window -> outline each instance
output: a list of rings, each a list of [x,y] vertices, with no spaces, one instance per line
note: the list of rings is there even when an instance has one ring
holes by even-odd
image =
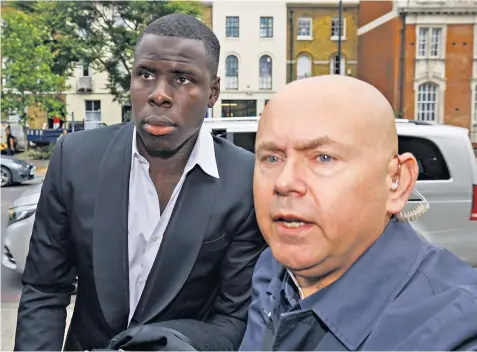
[[[82,63],[84,64],[79,64],[78,67],[79,73],[79,77],[91,77],[91,66],[87,63]]]
[[[101,121],[101,101],[99,100],[85,100],[85,121],[93,121],[97,122]]]
[[[256,133],[254,132],[235,132],[232,137],[233,141],[234,144],[253,153],[255,153],[255,147]]]
[[[419,168],[418,180],[446,180],[450,179],[450,175],[448,167],[444,158],[438,147],[431,141],[427,139],[416,137],[399,136],[398,147],[398,153],[400,154],[408,152],[413,154],[417,160]]]
[[[262,55],[259,61],[259,89],[264,90],[271,90],[272,88],[272,61],[271,57],[267,55]]]
[[[238,89],[238,60],[236,56],[234,55],[229,55],[226,59],[226,84],[225,88],[228,89]]]
[[[423,84],[419,85],[418,89],[417,102],[417,120],[424,121],[437,122],[437,108],[438,92],[438,88],[436,84],[428,82]]]
[[[257,116],[257,107],[256,100],[222,100],[222,117],[253,117]]]
[[[273,17],[260,17],[260,37],[263,38],[272,38],[273,36]]]
[[[297,79],[301,79],[303,78],[312,76],[312,62],[309,56],[305,54],[302,54],[298,57],[297,62]]]
[[[339,36],[339,32],[340,28],[339,23],[339,17],[333,17],[331,20],[331,39],[334,40],[338,40]],[[345,39],[346,37],[346,18],[342,17],[341,30],[341,39]]]
[[[301,40],[305,39],[306,40],[311,40],[312,38],[312,19],[310,18],[299,18],[298,20],[297,29],[298,33],[297,34],[297,39]]]
[[[344,75],[345,71],[345,59],[343,55],[341,55],[341,60],[338,59],[338,54],[334,54],[331,58],[330,63],[330,74]]]
[[[237,16],[227,16],[226,19],[226,37],[229,38],[238,38],[239,36],[239,17]]]
[[[438,28],[420,27],[418,34],[417,57],[420,58],[437,58],[441,57],[442,28]]]

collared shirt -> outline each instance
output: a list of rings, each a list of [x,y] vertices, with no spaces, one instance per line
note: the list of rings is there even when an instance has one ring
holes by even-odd
[[[171,217],[174,207],[187,175],[197,164],[200,168],[211,177],[219,178],[218,170],[216,161],[213,137],[206,127],[202,126],[198,138],[181,177],[175,188],[169,201],[162,214],[160,212],[160,205],[156,190],[149,174],[149,162],[138,152],[136,140],[136,131],[134,127],[132,142],[131,166],[129,184],[128,238],[129,276],[129,289],[130,305],[129,320],[130,322],[138,304],[150,271],[162,242],[163,236]]]
[[[240,350],[444,350],[477,348],[477,271],[446,250],[437,248],[419,238],[408,223],[400,223],[393,219],[379,238],[352,266],[346,273],[333,283],[301,301],[296,286],[287,270],[274,259],[269,249],[263,253],[256,266],[253,278],[253,297],[249,312],[247,328]]]

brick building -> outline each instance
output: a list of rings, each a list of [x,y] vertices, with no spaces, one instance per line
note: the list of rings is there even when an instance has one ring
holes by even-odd
[[[468,128],[471,132],[472,138],[477,142],[477,0],[396,0],[394,1],[363,1],[360,6],[358,58],[358,77],[374,85],[384,93],[397,113],[406,118],[454,125]]]
[[[357,34],[357,28],[359,17],[359,0],[343,0],[342,21],[342,59],[337,61],[339,30],[339,18],[338,1],[328,1],[318,0],[316,1],[288,1],[287,8],[288,15],[287,40],[287,82],[303,77],[327,74],[344,74],[357,77],[357,51],[358,47]]]

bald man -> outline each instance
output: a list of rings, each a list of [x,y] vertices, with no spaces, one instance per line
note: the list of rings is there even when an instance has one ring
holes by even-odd
[[[415,184],[418,174],[416,159],[409,153],[398,155],[398,141],[393,110],[382,94],[372,86],[356,79],[342,76],[321,76],[293,82],[277,93],[267,105],[260,120],[256,141],[256,159],[254,179],[254,201],[258,223],[269,248],[261,256],[254,270],[252,303],[249,309],[248,324],[240,350],[446,350],[477,349],[477,272],[450,253],[422,241],[407,222],[398,221],[396,215],[402,211]]]

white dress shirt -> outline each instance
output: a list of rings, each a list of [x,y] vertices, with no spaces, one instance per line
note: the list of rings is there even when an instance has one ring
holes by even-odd
[[[149,162],[139,154],[136,141],[136,131],[134,127],[132,142],[132,155],[129,186],[128,229],[129,288],[130,305],[129,318],[129,323],[138,304],[147,279],[156,257],[176,202],[187,174],[195,165],[199,165],[203,171],[212,177],[219,178],[213,138],[208,127],[202,126],[195,145],[181,177],[173,192],[173,193],[161,216],[159,201],[155,187],[149,175]]]

